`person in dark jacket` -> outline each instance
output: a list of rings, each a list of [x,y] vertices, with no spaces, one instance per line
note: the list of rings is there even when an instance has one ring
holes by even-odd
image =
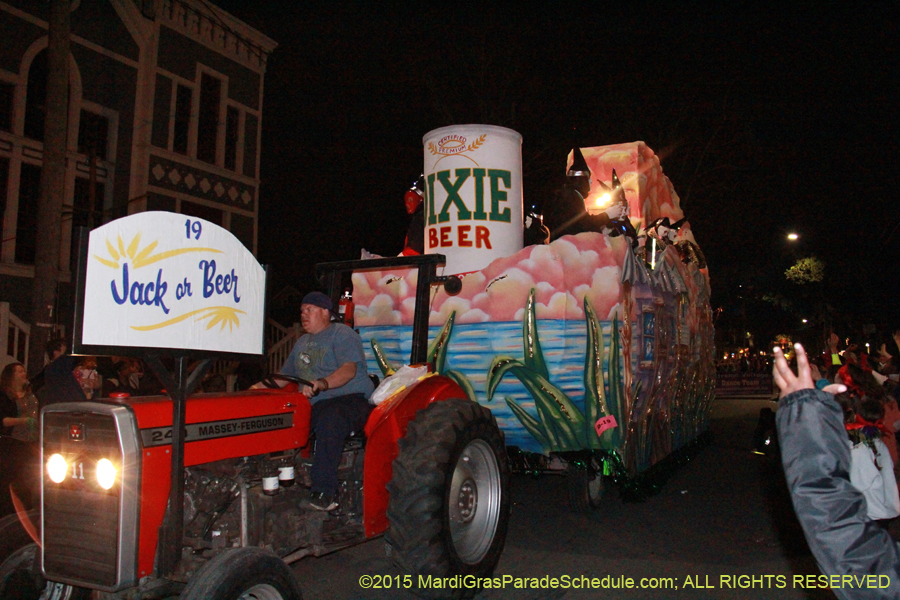
[[[65,402],[73,402],[86,401],[86,398],[78,381],[74,374],[74,370],[76,366],[76,358],[66,353],[67,345],[62,354],[58,354],[43,370],[44,384],[36,394],[41,408],[50,404]]]
[[[49,340],[45,347],[45,351],[49,361],[40,372],[31,379],[32,392],[36,394],[42,388],[45,383],[45,373],[48,365],[61,356],[65,355],[68,350],[68,344],[63,338],[54,338]]]
[[[774,378],[781,391],[776,419],[784,470],[795,510],[810,548],[822,573],[829,577],[833,593],[839,598],[850,600],[900,598],[900,547],[878,523],[868,518],[865,497],[850,482],[850,449],[844,424],[844,412],[831,393],[847,391],[845,385],[831,385],[820,391],[815,388],[805,350],[800,344],[795,344],[798,373],[794,375],[779,347],[774,348],[775,359]],[[839,576],[852,576],[844,580]]]

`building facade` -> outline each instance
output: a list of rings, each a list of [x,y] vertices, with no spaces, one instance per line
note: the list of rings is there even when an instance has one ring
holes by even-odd
[[[71,0],[67,172],[60,237],[59,318],[70,312],[78,226],[95,227],[124,215],[147,210],[165,210],[202,218],[227,228],[252,251],[256,252],[263,83],[267,58],[277,43],[205,0]],[[0,249],[0,301],[8,301],[15,314],[28,315],[36,245],[37,206],[43,153],[44,104],[46,92],[49,3],[32,0],[0,0],[0,216],[2,220],[2,245]]]

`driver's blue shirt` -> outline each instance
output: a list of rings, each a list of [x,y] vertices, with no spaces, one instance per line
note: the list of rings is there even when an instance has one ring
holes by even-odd
[[[361,339],[350,327],[341,323],[331,323],[326,329],[316,334],[304,334],[299,338],[281,369],[281,374],[297,377],[311,381],[329,376],[341,366],[352,361],[357,364],[356,374],[347,384],[321,392],[309,400],[311,404],[329,398],[359,393],[368,398],[374,389],[374,385],[368,376],[365,357]]]

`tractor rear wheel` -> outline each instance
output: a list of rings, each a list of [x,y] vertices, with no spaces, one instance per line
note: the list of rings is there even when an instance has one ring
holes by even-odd
[[[386,535],[394,562],[410,574],[444,578],[458,576],[490,577],[499,560],[507,534],[510,506],[509,482],[510,473],[502,434],[488,409],[468,400],[452,399],[433,403],[419,412],[408,427],[406,436],[399,441],[399,454],[393,464],[393,477],[388,486],[390,501],[387,514],[390,525]],[[451,590],[459,598],[472,597],[478,590],[474,588]],[[416,592],[427,597],[435,593],[445,597],[448,590],[421,588]]]

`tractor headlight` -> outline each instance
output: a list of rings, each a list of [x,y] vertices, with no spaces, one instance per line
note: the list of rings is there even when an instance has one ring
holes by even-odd
[[[97,479],[100,486],[108,491],[115,483],[117,473],[115,467],[110,460],[104,458],[97,462]]]
[[[55,483],[60,483],[65,479],[68,470],[68,466],[65,459],[59,454],[55,453],[47,460],[47,473],[51,481]]]

